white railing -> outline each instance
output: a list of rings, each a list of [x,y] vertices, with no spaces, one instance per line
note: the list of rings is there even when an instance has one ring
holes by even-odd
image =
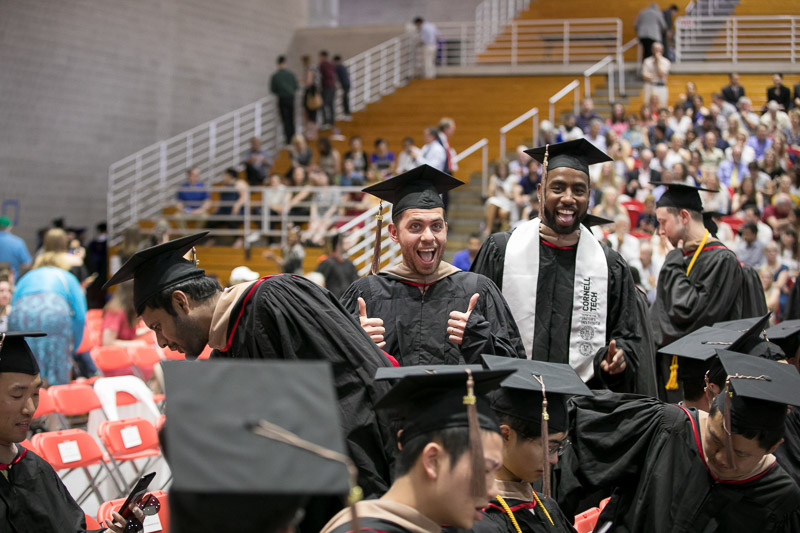
[[[156,143],[110,165],[107,198],[107,219],[111,245],[116,244],[121,240],[121,231],[143,219],[151,219],[159,216],[163,208],[168,205],[173,193],[185,180],[186,169],[199,167],[202,181],[208,184],[214,183],[226,168],[240,164],[252,137],[260,137],[263,147],[275,155],[283,145],[284,141],[275,97],[271,95],[166,140]],[[345,61],[351,77],[351,111],[358,111],[404,84],[414,75],[412,36],[407,34],[389,40]],[[302,131],[302,115],[297,113],[295,119],[298,131]],[[339,96],[336,97],[338,113],[342,113]]]
[[[573,113],[577,115],[579,111],[580,89],[580,82],[576,79],[568,84],[559,91],[549,98],[549,119],[551,123],[555,124],[555,104],[571,92],[574,92],[574,98]]]
[[[477,62],[483,64],[516,64],[557,63],[566,65],[578,63],[593,63],[610,54],[616,54],[622,43],[622,24],[619,18],[591,19],[513,20],[505,30],[483,49],[478,37],[478,30],[474,23],[447,22],[436,24],[442,36],[438,66],[467,66]]]
[[[357,243],[348,249],[347,256],[356,266],[360,276],[366,275],[370,269],[375,241],[375,233],[377,221],[376,216],[380,207],[376,205],[340,227],[339,232],[346,236],[346,240]],[[457,163],[480,150],[482,156],[481,179],[483,195],[485,195],[488,187],[488,139],[484,138],[459,153],[453,158],[453,162]],[[382,231],[381,238],[381,262],[382,268],[396,264],[400,261],[401,253],[399,245],[390,239],[387,231]],[[387,203],[383,209],[383,227],[391,222],[390,207]]]
[[[499,129],[500,136],[499,138],[500,152],[499,159],[505,159],[506,155],[506,134],[529,119],[532,119],[532,131],[533,147],[538,146],[539,126],[539,112],[537,107],[533,107]]]
[[[610,102],[615,101],[614,58],[609,55],[599,61],[594,65],[583,72],[584,80],[584,97],[590,99],[591,95],[590,77],[601,69],[607,66],[607,79],[609,99]]]
[[[485,0],[476,7],[475,22],[475,50],[479,53],[485,51],[487,46],[494,41],[495,37],[505,30],[506,26],[518,16],[523,11],[529,8],[530,0]]]
[[[777,16],[690,17],[677,17],[676,22],[676,62],[709,61],[744,62],[749,61],[780,61],[796,63],[800,54],[800,16],[783,15]]]
[[[693,1],[688,4],[686,8],[686,16],[695,18],[725,15],[732,11],[733,4],[739,4],[738,0],[734,1],[729,0],[724,2],[720,0],[699,0],[695,2]]]
[[[637,55],[636,62],[637,68],[641,64],[643,51],[638,39],[634,38],[621,46],[616,55],[617,59],[619,86],[619,91],[621,96],[626,96],[625,67],[625,53],[630,49],[635,46],[637,47]]]

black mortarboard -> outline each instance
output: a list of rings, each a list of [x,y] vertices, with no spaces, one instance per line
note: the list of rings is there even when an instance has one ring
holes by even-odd
[[[443,208],[444,205],[440,195],[465,183],[427,164],[423,164],[408,171],[363,189],[364,191],[392,204],[392,216],[395,217],[402,212],[410,208],[426,209]]]
[[[614,221],[600,216],[587,213],[584,217],[581,223],[588,228],[595,226],[599,226],[612,224],[616,223]]]
[[[204,276],[205,271],[196,267],[196,262],[184,259],[184,255],[209,233],[207,231],[177,239],[136,252],[104,285],[104,289],[128,280],[134,279],[134,303],[137,313],[141,314],[147,301],[153,296],[164,290],[187,280]]]
[[[563,167],[581,171],[588,175],[590,165],[614,160],[584,138],[574,140],[552,144],[527,150],[524,152],[543,165],[547,159],[545,170],[548,171]]]
[[[270,494],[304,495],[317,494],[345,495],[349,492],[348,471],[345,464],[296,445],[261,436],[254,431],[262,422],[314,445],[340,454],[346,453],[338,412],[338,402],[333,389],[332,371],[328,362],[244,361],[206,361],[198,363],[168,361],[163,365],[169,400],[166,410],[166,437],[170,450],[170,466],[173,473],[175,490],[201,493]],[[212,401],[208,401],[208,390],[217,390]]]
[[[420,375],[449,374],[456,373],[463,375],[465,369],[469,369],[474,372],[483,370],[482,365],[418,365],[420,366],[381,367],[377,369],[374,378],[376,381],[389,380],[398,380],[407,376]]]
[[[654,187],[662,185],[667,188],[657,202],[656,207],[672,207],[678,209],[686,209],[702,213],[703,209],[702,202],[699,193],[700,191],[713,192],[719,192],[712,190],[679,183],[649,182]]]
[[[37,375],[40,371],[36,358],[25,339],[27,337],[41,337],[46,336],[46,333],[39,331],[27,331],[25,332],[12,332],[0,333],[0,373],[8,372],[32,375]]]
[[[499,425],[485,396],[489,392],[497,388],[502,380],[514,371],[501,371],[477,370],[454,366],[454,368],[461,368],[462,372],[409,375],[403,378],[376,404],[375,408],[391,410],[402,419],[402,432],[398,440],[404,445],[416,437],[448,429],[468,428],[471,466],[470,492],[476,496],[485,495],[485,466],[480,429],[500,433]]]
[[[792,358],[796,356],[800,345],[800,319],[784,321],[766,330],[765,333],[769,341],[773,342],[782,348],[787,358]]]

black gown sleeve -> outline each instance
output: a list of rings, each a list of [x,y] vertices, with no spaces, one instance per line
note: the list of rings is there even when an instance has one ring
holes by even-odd
[[[481,364],[481,354],[487,354],[525,359],[526,356],[516,323],[506,302],[497,286],[490,280],[483,276],[479,276],[477,291],[480,295],[475,307],[468,320],[461,347],[461,354],[467,364]]]
[[[471,266],[470,271],[487,276],[502,292],[502,287],[504,268],[504,259],[506,246],[512,231],[501,233],[496,233],[489,236],[483,244]]]
[[[366,278],[362,278],[351,284],[341,297],[338,299],[349,315],[353,316],[358,321],[358,298],[361,297],[367,300],[363,290]]]

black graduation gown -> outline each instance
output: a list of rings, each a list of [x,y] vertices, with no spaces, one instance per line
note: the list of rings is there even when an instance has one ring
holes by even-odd
[[[69,533],[86,532],[85,514],[70,494],[55,471],[47,462],[28,449],[24,457],[8,469],[9,480],[0,473],[0,531],[7,533],[27,533],[39,531],[48,531]],[[18,444],[18,459],[25,449]]]
[[[331,363],[344,433],[351,457],[359,470],[359,484],[366,495],[382,495],[390,485],[392,450],[386,424],[378,422],[373,406],[389,389],[388,382],[376,382],[373,378],[378,367],[390,366],[389,361],[376,345],[328,291],[301,277],[292,275],[277,275],[263,279],[247,300],[247,290],[231,309],[226,338],[232,339],[228,352],[213,350],[212,357],[256,359],[307,360],[326,360]]]
[[[573,398],[570,408],[570,445],[558,464],[561,476],[555,496],[565,513],[570,513],[575,502],[587,491],[616,487],[610,502],[603,510],[597,522],[599,528],[609,521],[613,522],[612,532],[672,533],[757,532],[763,533],[800,531],[800,489],[777,462],[764,473],[745,481],[730,483],[716,481],[706,467],[700,445],[698,413],[651,398],[600,391],[592,398]]]
[[[601,243],[608,266],[609,281],[607,307],[606,346],[596,353],[594,359],[594,377],[589,383],[591,387],[652,394],[653,375],[648,375],[647,368],[640,368],[640,361],[645,353],[637,320],[636,289],[629,267],[621,255]],[[533,344],[533,359],[568,364],[570,332],[572,317],[576,248],[558,249],[546,245],[540,240],[540,266],[537,285],[535,328]],[[484,243],[471,266],[471,271],[485,275],[502,289],[506,245],[511,234],[511,231],[491,235]],[[606,355],[608,343],[614,338],[618,347],[626,353],[627,368],[623,373],[613,376],[601,371],[600,364]]]
[[[795,481],[800,486],[800,408],[792,407],[786,419],[784,441],[773,454],[777,457],[779,463]]]
[[[386,519],[366,517],[359,519],[360,525],[359,531],[367,531],[373,533],[410,533],[410,530]],[[350,523],[344,524],[330,531],[330,533],[349,533],[353,531]]]
[[[514,319],[500,291],[488,278],[473,273],[458,271],[428,286],[424,293],[415,285],[404,281],[394,275],[386,273],[364,277],[354,282],[340,300],[352,316],[358,316],[358,297],[364,298],[369,318],[382,318],[386,330],[384,350],[396,358],[402,366],[441,364],[481,364],[481,354],[526,358]],[[475,307],[469,318],[461,347],[448,340],[447,325],[451,311],[466,312],[471,296],[476,293],[480,294]]]

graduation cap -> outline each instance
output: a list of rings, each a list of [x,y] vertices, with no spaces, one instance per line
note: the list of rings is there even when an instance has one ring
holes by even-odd
[[[659,349],[658,353],[674,356],[670,366],[670,376],[665,390],[677,390],[677,379],[683,380],[704,377],[709,367],[709,360],[715,356],[718,350],[725,349],[735,351],[741,351],[741,347],[750,339],[759,337],[769,320],[770,314],[768,313],[757,320],[732,321],[724,328],[705,326]],[[679,357],[682,358],[679,366]]]
[[[376,372],[374,378],[377,381],[390,380],[398,380],[407,376],[420,375],[429,375],[440,374],[457,373],[463,376],[464,370],[468,368],[474,372],[483,370],[482,365],[417,365],[419,366],[393,367],[379,367]]]
[[[46,333],[39,331],[26,331],[24,332],[10,332],[0,333],[0,373],[7,372],[19,373],[31,375],[37,375],[40,371],[36,358],[25,339],[27,337],[45,337]]]
[[[262,525],[264,530],[279,530],[288,524],[269,523],[281,507],[289,498],[296,511],[310,495],[348,495],[356,473],[346,451],[340,423],[330,364],[326,362],[250,361],[206,361],[199,363],[169,361],[164,364],[166,384],[170,397],[166,410],[166,438],[170,451],[170,465],[174,478],[172,491],[185,497],[179,498],[176,510],[186,520],[208,520],[207,509],[193,507],[206,504],[219,508],[216,500],[249,502],[251,506],[241,506],[245,515],[220,508],[220,520],[240,519],[245,523]],[[224,530],[237,529],[228,521]],[[208,390],[217,391],[209,402]],[[219,530],[204,525],[203,531]]]
[[[703,208],[702,203],[699,193],[700,191],[711,192],[720,192],[709,189],[688,185],[681,183],[669,183],[652,181],[650,185],[657,186],[664,186],[666,189],[657,202],[656,207],[672,207],[678,209],[685,209],[703,213]]]
[[[375,408],[396,411],[404,421],[399,440],[404,445],[414,438],[447,429],[468,428],[472,463],[471,490],[475,496],[485,495],[484,459],[480,429],[500,433],[499,426],[485,395],[498,387],[501,381],[511,374],[513,370],[489,371],[453,366],[461,371],[432,374],[411,374],[404,377],[376,404]]]
[[[574,395],[593,396],[592,392],[569,365],[486,355],[482,355],[483,362],[491,370],[509,369],[516,371],[501,383],[501,388],[490,395],[492,407],[496,413],[500,413],[529,422],[541,424],[541,434],[543,469],[543,492],[547,498],[550,492],[550,476],[549,453],[545,452],[548,446],[550,431],[565,432],[568,428],[568,419],[567,398]]]
[[[782,348],[786,357],[791,358],[795,357],[800,347],[800,319],[784,321],[764,331],[767,338]]]
[[[581,223],[588,228],[605,225],[614,224],[613,220],[600,216],[587,213],[582,220]]]
[[[545,171],[563,167],[578,170],[588,175],[590,165],[614,160],[611,157],[584,138],[548,145],[527,150],[524,152],[544,166]]]
[[[134,279],[134,305],[138,314],[142,312],[147,301],[153,296],[168,288],[190,279],[204,277],[205,271],[198,268],[196,260],[187,260],[182,257],[210,232],[207,231],[169,241],[137,252],[127,260],[125,264],[104,284],[103,289],[131,279]]]
[[[408,209],[427,209],[444,208],[444,204],[440,195],[463,184],[463,182],[427,164],[423,164],[415,168],[365,188],[361,191],[368,193],[392,204],[392,216],[395,220],[399,214]],[[376,274],[380,267],[382,215],[382,202],[377,217],[374,251],[370,274]]]
[[[784,427],[788,405],[800,406],[800,375],[793,366],[726,350],[719,352],[719,358],[727,376],[724,391],[716,401],[723,414],[728,460],[733,465],[735,460],[730,434],[745,434],[766,431],[781,431]]]

